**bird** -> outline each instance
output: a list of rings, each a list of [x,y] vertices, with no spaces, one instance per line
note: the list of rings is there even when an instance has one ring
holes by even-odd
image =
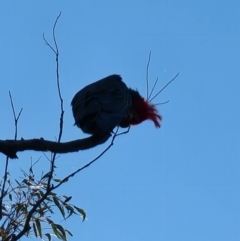
[[[138,91],[127,87],[127,86],[123,81],[120,75],[113,74],[90,84],[86,86],[76,93],[71,102],[72,109],[75,125],[81,129],[85,133],[92,135],[110,135],[115,127],[127,128],[141,123],[146,120],[151,120],[154,124],[156,128],[160,128],[162,117],[157,110],[156,105],[152,104],[149,100],[142,97]]]

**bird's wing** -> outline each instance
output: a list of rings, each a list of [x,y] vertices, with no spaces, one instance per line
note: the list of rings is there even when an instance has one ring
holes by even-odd
[[[75,120],[75,124],[79,126],[83,131],[91,134],[96,131],[104,133],[112,131],[113,128],[118,125],[118,124],[127,113],[129,108],[131,105],[131,96],[128,88],[119,75],[112,75],[91,84],[85,87],[77,93],[74,97],[72,101],[72,107],[73,113]]]

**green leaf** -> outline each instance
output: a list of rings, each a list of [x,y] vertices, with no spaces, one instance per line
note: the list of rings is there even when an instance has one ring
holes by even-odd
[[[64,203],[65,203],[69,202],[72,198],[72,196],[67,197],[64,201]]]
[[[3,194],[1,198],[3,199],[7,194],[7,190],[3,192]]]
[[[54,233],[58,238],[62,239],[61,235],[62,234],[58,232],[60,231],[58,231],[55,224],[53,223],[52,222],[51,226]]]
[[[41,179],[44,179],[50,177],[51,173],[49,172],[45,174]]]
[[[74,212],[75,214],[74,210],[75,209],[71,206],[67,204],[65,206],[66,210],[67,209],[69,213],[69,214],[66,218],[66,219],[70,217]]]
[[[70,236],[74,236],[73,235],[69,230],[65,229],[65,230]]]
[[[66,233],[64,229],[61,225],[57,224],[55,224],[56,228],[59,230],[64,241],[66,241]]]
[[[65,213],[63,208],[59,202],[58,199],[58,197],[54,196],[53,195],[53,200],[55,204],[58,208],[60,211],[63,217],[65,218]]]
[[[24,196],[24,198],[26,198],[26,194],[23,190],[22,193]]]
[[[22,185],[15,179],[16,183],[20,186]]]
[[[30,186],[32,184],[26,179],[25,178],[22,182],[26,184],[28,186]]]
[[[86,217],[86,214],[84,210],[75,206],[74,207],[82,216],[83,220],[81,221],[84,221]]]
[[[41,199],[44,195],[43,191],[39,190],[38,193],[39,193],[41,197]]]
[[[62,183],[68,182],[69,178],[64,178],[62,181]]]
[[[57,194],[53,192],[50,192],[49,195],[56,196]]]
[[[40,223],[39,219],[35,219],[35,221],[39,235],[42,239],[42,234],[41,221]]]
[[[54,222],[50,219],[47,217],[46,216],[46,220],[47,220],[49,224],[54,224]]]
[[[28,175],[24,170],[20,168],[20,169],[26,178],[27,176],[28,178]]]
[[[44,215],[44,210],[46,210],[46,207],[45,209],[43,208],[39,208],[36,212],[38,213],[40,217],[43,217]]]
[[[44,234],[48,237],[48,241],[51,241],[51,235],[48,233]]]
[[[37,196],[38,199],[42,198],[41,197],[40,193],[38,192],[32,192],[31,195],[33,196]]]
[[[63,180],[59,179],[51,179],[56,182],[61,182]]]
[[[38,191],[41,196],[41,199],[45,194],[43,191],[39,190]],[[47,197],[46,195],[45,200],[52,201],[52,200],[48,195]]]
[[[1,209],[7,211],[8,211],[6,207],[4,206],[6,205],[2,205]]]
[[[16,205],[15,209],[18,214],[21,210],[24,214],[26,210],[26,209],[23,204],[19,203],[16,203]]]
[[[37,231],[35,223],[33,223],[33,228],[35,236],[36,237],[38,237]]]

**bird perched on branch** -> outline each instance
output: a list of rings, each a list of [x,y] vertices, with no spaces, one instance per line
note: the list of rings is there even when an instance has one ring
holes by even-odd
[[[139,124],[145,120],[149,120],[153,121],[156,127],[159,128],[162,117],[158,112],[155,105],[141,96],[138,91],[127,87],[125,83],[122,80],[121,76],[117,75],[111,75],[107,77],[88,85],[79,91],[74,97],[71,103],[75,124],[84,132],[93,135],[101,135],[110,134],[116,126],[124,128]]]

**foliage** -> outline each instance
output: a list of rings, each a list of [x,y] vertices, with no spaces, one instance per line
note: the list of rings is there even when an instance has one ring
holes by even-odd
[[[34,236],[42,239],[46,238],[50,240],[53,233],[58,239],[66,241],[67,239],[67,234],[72,236],[72,233],[61,225],[52,220],[52,215],[57,208],[65,220],[66,220],[73,215],[80,215],[83,222],[87,216],[84,210],[74,205],[69,203],[72,197],[64,195],[60,196],[56,193],[52,191],[46,196],[48,184],[48,180],[50,176],[50,172],[41,175],[40,180],[36,179],[33,169],[33,165],[30,166],[28,174],[22,169],[23,179],[20,183],[17,179],[13,183],[10,178],[10,174],[8,172],[7,185],[3,195],[4,201],[2,205],[2,221],[0,229],[0,234],[3,240],[16,240],[16,234],[21,232],[24,228],[26,219],[33,207],[37,206],[29,222],[29,229],[24,235],[28,237]],[[51,178],[55,183],[59,184],[62,180]],[[39,205],[36,204],[44,197],[44,201]],[[46,227],[50,227],[51,231],[45,232]],[[67,178],[64,182],[68,182]]]

